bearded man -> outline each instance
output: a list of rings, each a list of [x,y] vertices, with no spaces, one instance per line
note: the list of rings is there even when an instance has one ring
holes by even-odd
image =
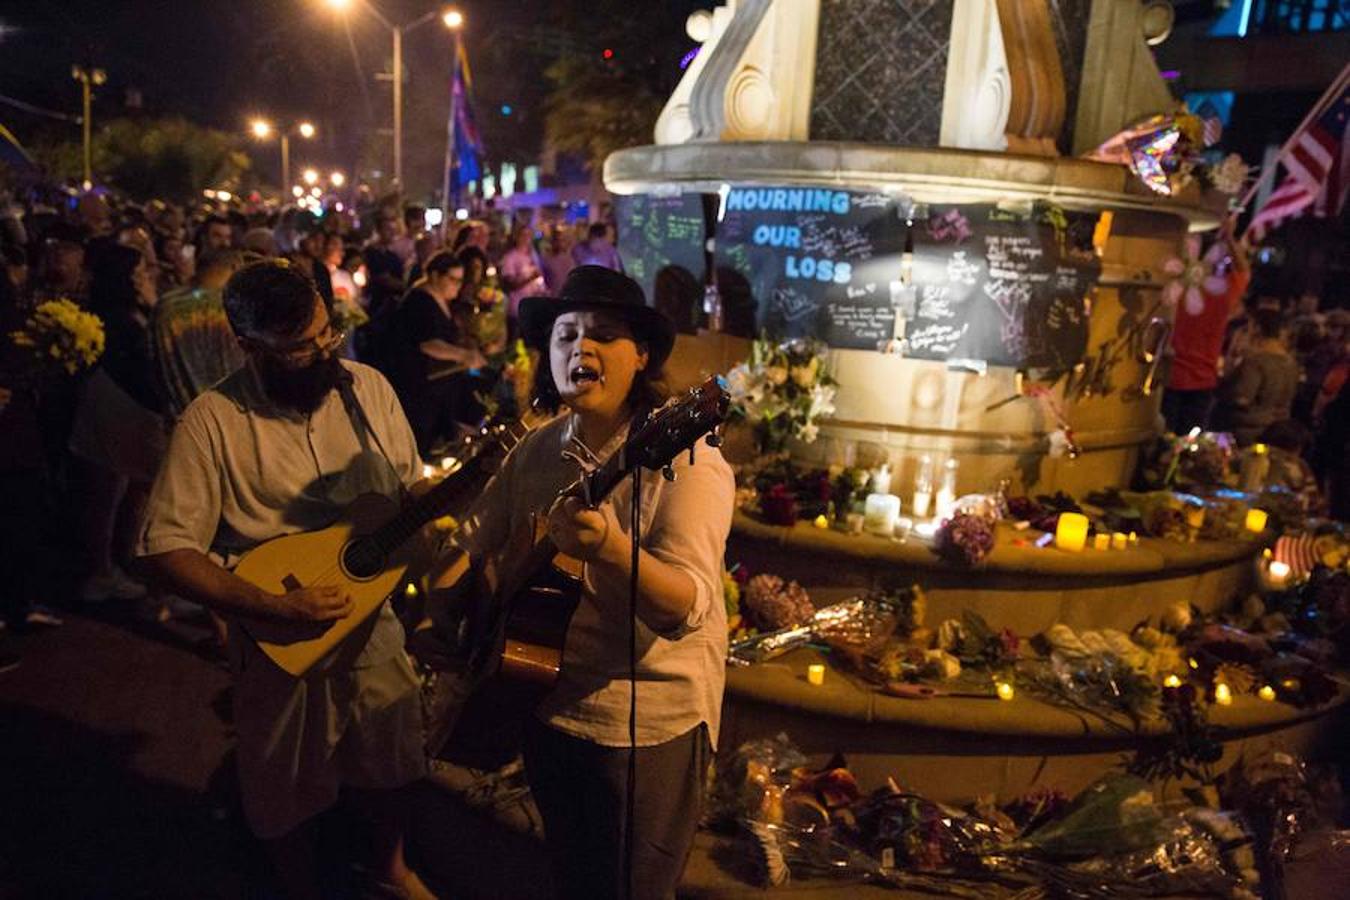
[[[276,595],[253,585],[230,571],[246,551],[275,537],[327,527],[358,495],[375,492],[400,500],[422,473],[414,437],[391,387],[375,369],[336,357],[343,340],[307,272],[283,261],[268,260],[241,267],[225,285],[223,302],[231,327],[247,357],[246,365],[189,404],[175,428],[167,458],[154,485],[137,551],[151,572],[175,592],[203,604],[228,620],[239,777],[245,814],[253,831],[265,842],[283,887],[292,898],[320,897],[314,854],[313,818],[336,802],[343,788],[368,813],[377,836],[376,877],[400,896],[423,898],[432,896],[403,861],[401,791],[425,773],[417,682],[405,655],[403,630],[388,603],[303,676],[293,677],[274,664],[249,636],[245,620],[321,622],[342,618],[352,610],[352,599],[338,588],[311,586]]]

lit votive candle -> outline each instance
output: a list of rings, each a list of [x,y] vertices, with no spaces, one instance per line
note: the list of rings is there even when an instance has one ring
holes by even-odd
[[[1215,702],[1219,705],[1228,706],[1233,702],[1233,698],[1231,689],[1226,683],[1220,682],[1215,685],[1214,694]]]
[[[807,679],[810,684],[817,686],[823,685],[825,674],[825,666],[822,664],[809,664],[807,672]]]
[[[422,474],[423,478],[431,478],[436,472],[436,468],[429,464],[424,464],[422,467]]]
[[[1258,691],[1259,698],[1268,702],[1276,700],[1276,690],[1270,685],[1263,685]]]
[[[1012,684],[1004,681],[999,681],[996,686],[996,692],[999,699],[1005,701],[1013,700],[1015,694],[1015,690]]]
[[[1088,520],[1086,516],[1076,513],[1066,512],[1059,515],[1055,536],[1056,546],[1068,552],[1079,552],[1083,550],[1086,542],[1088,526]]]
[[[1172,688],[1176,688],[1182,684],[1180,677],[1175,674],[1169,674],[1164,678],[1163,683],[1165,687]]]
[[[1136,546],[1139,542],[1139,537],[1136,531],[1132,531],[1128,533],[1128,541],[1131,546]]]
[[[1103,551],[1109,549],[1111,545],[1111,536],[1105,533],[1096,533],[1093,538],[1093,549]]]
[[[1288,564],[1279,560],[1272,560],[1268,566],[1268,571],[1270,582],[1273,587],[1284,587],[1287,583],[1290,577],[1291,569]]]
[[[864,512],[864,529],[870,533],[889,537],[893,532],[900,509],[900,501],[898,497],[890,494],[874,493],[866,496]]]
[[[1116,532],[1111,535],[1111,548],[1114,550],[1123,550],[1127,548],[1128,540],[1126,533]]]
[[[1247,511],[1245,526],[1247,530],[1256,533],[1260,533],[1264,531],[1266,527],[1268,517],[1268,513],[1263,510],[1254,508]]]
[[[825,514],[820,514],[813,521],[814,526],[818,529],[827,529],[829,526],[829,522]]]
[[[443,471],[449,471],[456,466],[457,460],[453,457],[448,456],[441,459],[440,466]]]

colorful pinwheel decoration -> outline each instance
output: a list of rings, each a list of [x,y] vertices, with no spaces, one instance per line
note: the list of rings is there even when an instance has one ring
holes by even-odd
[[[1200,315],[1204,310],[1205,302],[1204,294],[1219,295],[1227,289],[1227,278],[1215,273],[1215,268],[1225,254],[1223,242],[1215,242],[1202,256],[1201,251],[1201,241],[1198,235],[1189,235],[1185,243],[1185,257],[1171,257],[1163,263],[1163,271],[1169,277],[1164,286],[1162,295],[1164,302],[1173,307],[1184,298],[1183,310],[1190,315]]]

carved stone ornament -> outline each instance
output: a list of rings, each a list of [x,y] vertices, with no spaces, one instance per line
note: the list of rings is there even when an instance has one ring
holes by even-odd
[[[730,0],[710,13],[700,11],[690,16],[686,26],[687,34],[702,45],[658,119],[654,135],[658,145],[692,141],[807,140],[820,0]]]
[[[955,0],[949,56],[944,92],[940,141],[942,146],[969,149],[1002,151],[1007,147],[1006,128],[1011,107],[1011,86],[996,0]]]

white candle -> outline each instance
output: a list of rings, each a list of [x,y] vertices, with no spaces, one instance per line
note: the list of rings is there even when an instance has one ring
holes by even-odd
[[[900,499],[890,494],[874,493],[867,496],[864,508],[864,530],[870,533],[885,536],[892,535],[900,510]]]

